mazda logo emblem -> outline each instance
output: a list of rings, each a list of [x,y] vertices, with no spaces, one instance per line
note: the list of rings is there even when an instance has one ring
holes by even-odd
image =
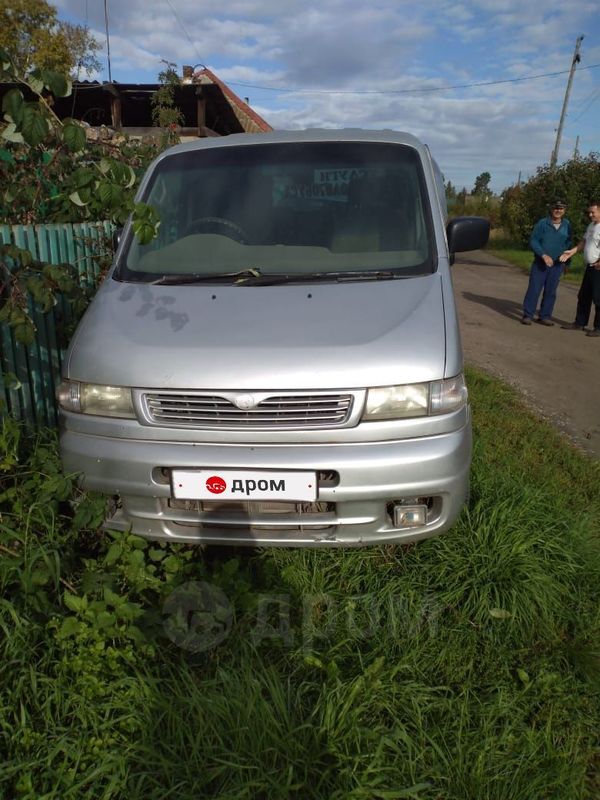
[[[250,394],[243,394],[236,397],[233,402],[236,407],[241,410],[248,410],[254,408],[257,404],[256,400],[254,396]]]

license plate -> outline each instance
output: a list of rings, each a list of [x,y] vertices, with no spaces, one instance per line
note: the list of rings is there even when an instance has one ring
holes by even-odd
[[[305,471],[288,471],[196,469],[192,470],[172,470],[171,476],[173,497],[181,499],[273,500],[314,501],[317,497],[317,480],[315,472]]]

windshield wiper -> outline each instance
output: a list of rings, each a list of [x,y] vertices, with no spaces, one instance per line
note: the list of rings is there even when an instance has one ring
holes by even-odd
[[[371,271],[367,270],[353,271],[299,273],[261,273],[259,269],[249,268],[238,272],[207,274],[193,274],[183,275],[179,274],[165,275],[151,282],[154,285],[189,285],[205,283],[211,283],[232,282],[237,285],[266,286],[293,283],[334,282],[347,282],[369,280],[387,280],[402,277],[393,271]]]
[[[400,277],[398,274],[392,271],[342,271],[338,272],[326,272],[275,274],[262,274],[254,279],[250,278],[244,281],[244,285],[260,285],[260,286],[292,283],[331,282],[347,282],[369,280],[388,280]]]
[[[164,275],[150,283],[154,285],[190,285],[204,283],[211,283],[230,282],[241,283],[249,279],[256,279],[262,277],[259,269],[249,268],[244,270],[230,273],[198,274],[180,274]]]

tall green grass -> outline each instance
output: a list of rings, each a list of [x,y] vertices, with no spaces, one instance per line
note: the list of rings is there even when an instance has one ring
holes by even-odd
[[[0,697],[0,796],[51,800],[115,798],[263,798],[472,800],[567,800],[600,796],[600,542],[600,467],[567,444],[547,424],[531,415],[505,385],[473,370],[468,376],[474,413],[475,445],[471,501],[452,532],[413,546],[344,551],[268,550],[254,553],[157,546],[122,536],[107,538],[95,532],[102,502],[60,482],[53,443],[38,440],[28,458],[4,466],[0,527],[0,633],[3,670]],[[179,648],[164,635],[162,608],[174,588],[181,592],[191,582],[207,582],[220,588],[233,604],[230,634],[216,647],[195,652]],[[24,451],[15,441],[6,452]]]

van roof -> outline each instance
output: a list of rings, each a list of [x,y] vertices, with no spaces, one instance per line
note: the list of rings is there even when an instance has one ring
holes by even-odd
[[[172,147],[159,156],[158,160],[179,153],[209,148],[229,147],[277,143],[300,142],[328,142],[332,141],[347,142],[383,142],[408,145],[423,154],[426,152],[426,146],[414,136],[408,133],[388,130],[347,129],[313,129],[282,131],[252,134],[244,133],[230,135],[222,137],[210,137]]]

